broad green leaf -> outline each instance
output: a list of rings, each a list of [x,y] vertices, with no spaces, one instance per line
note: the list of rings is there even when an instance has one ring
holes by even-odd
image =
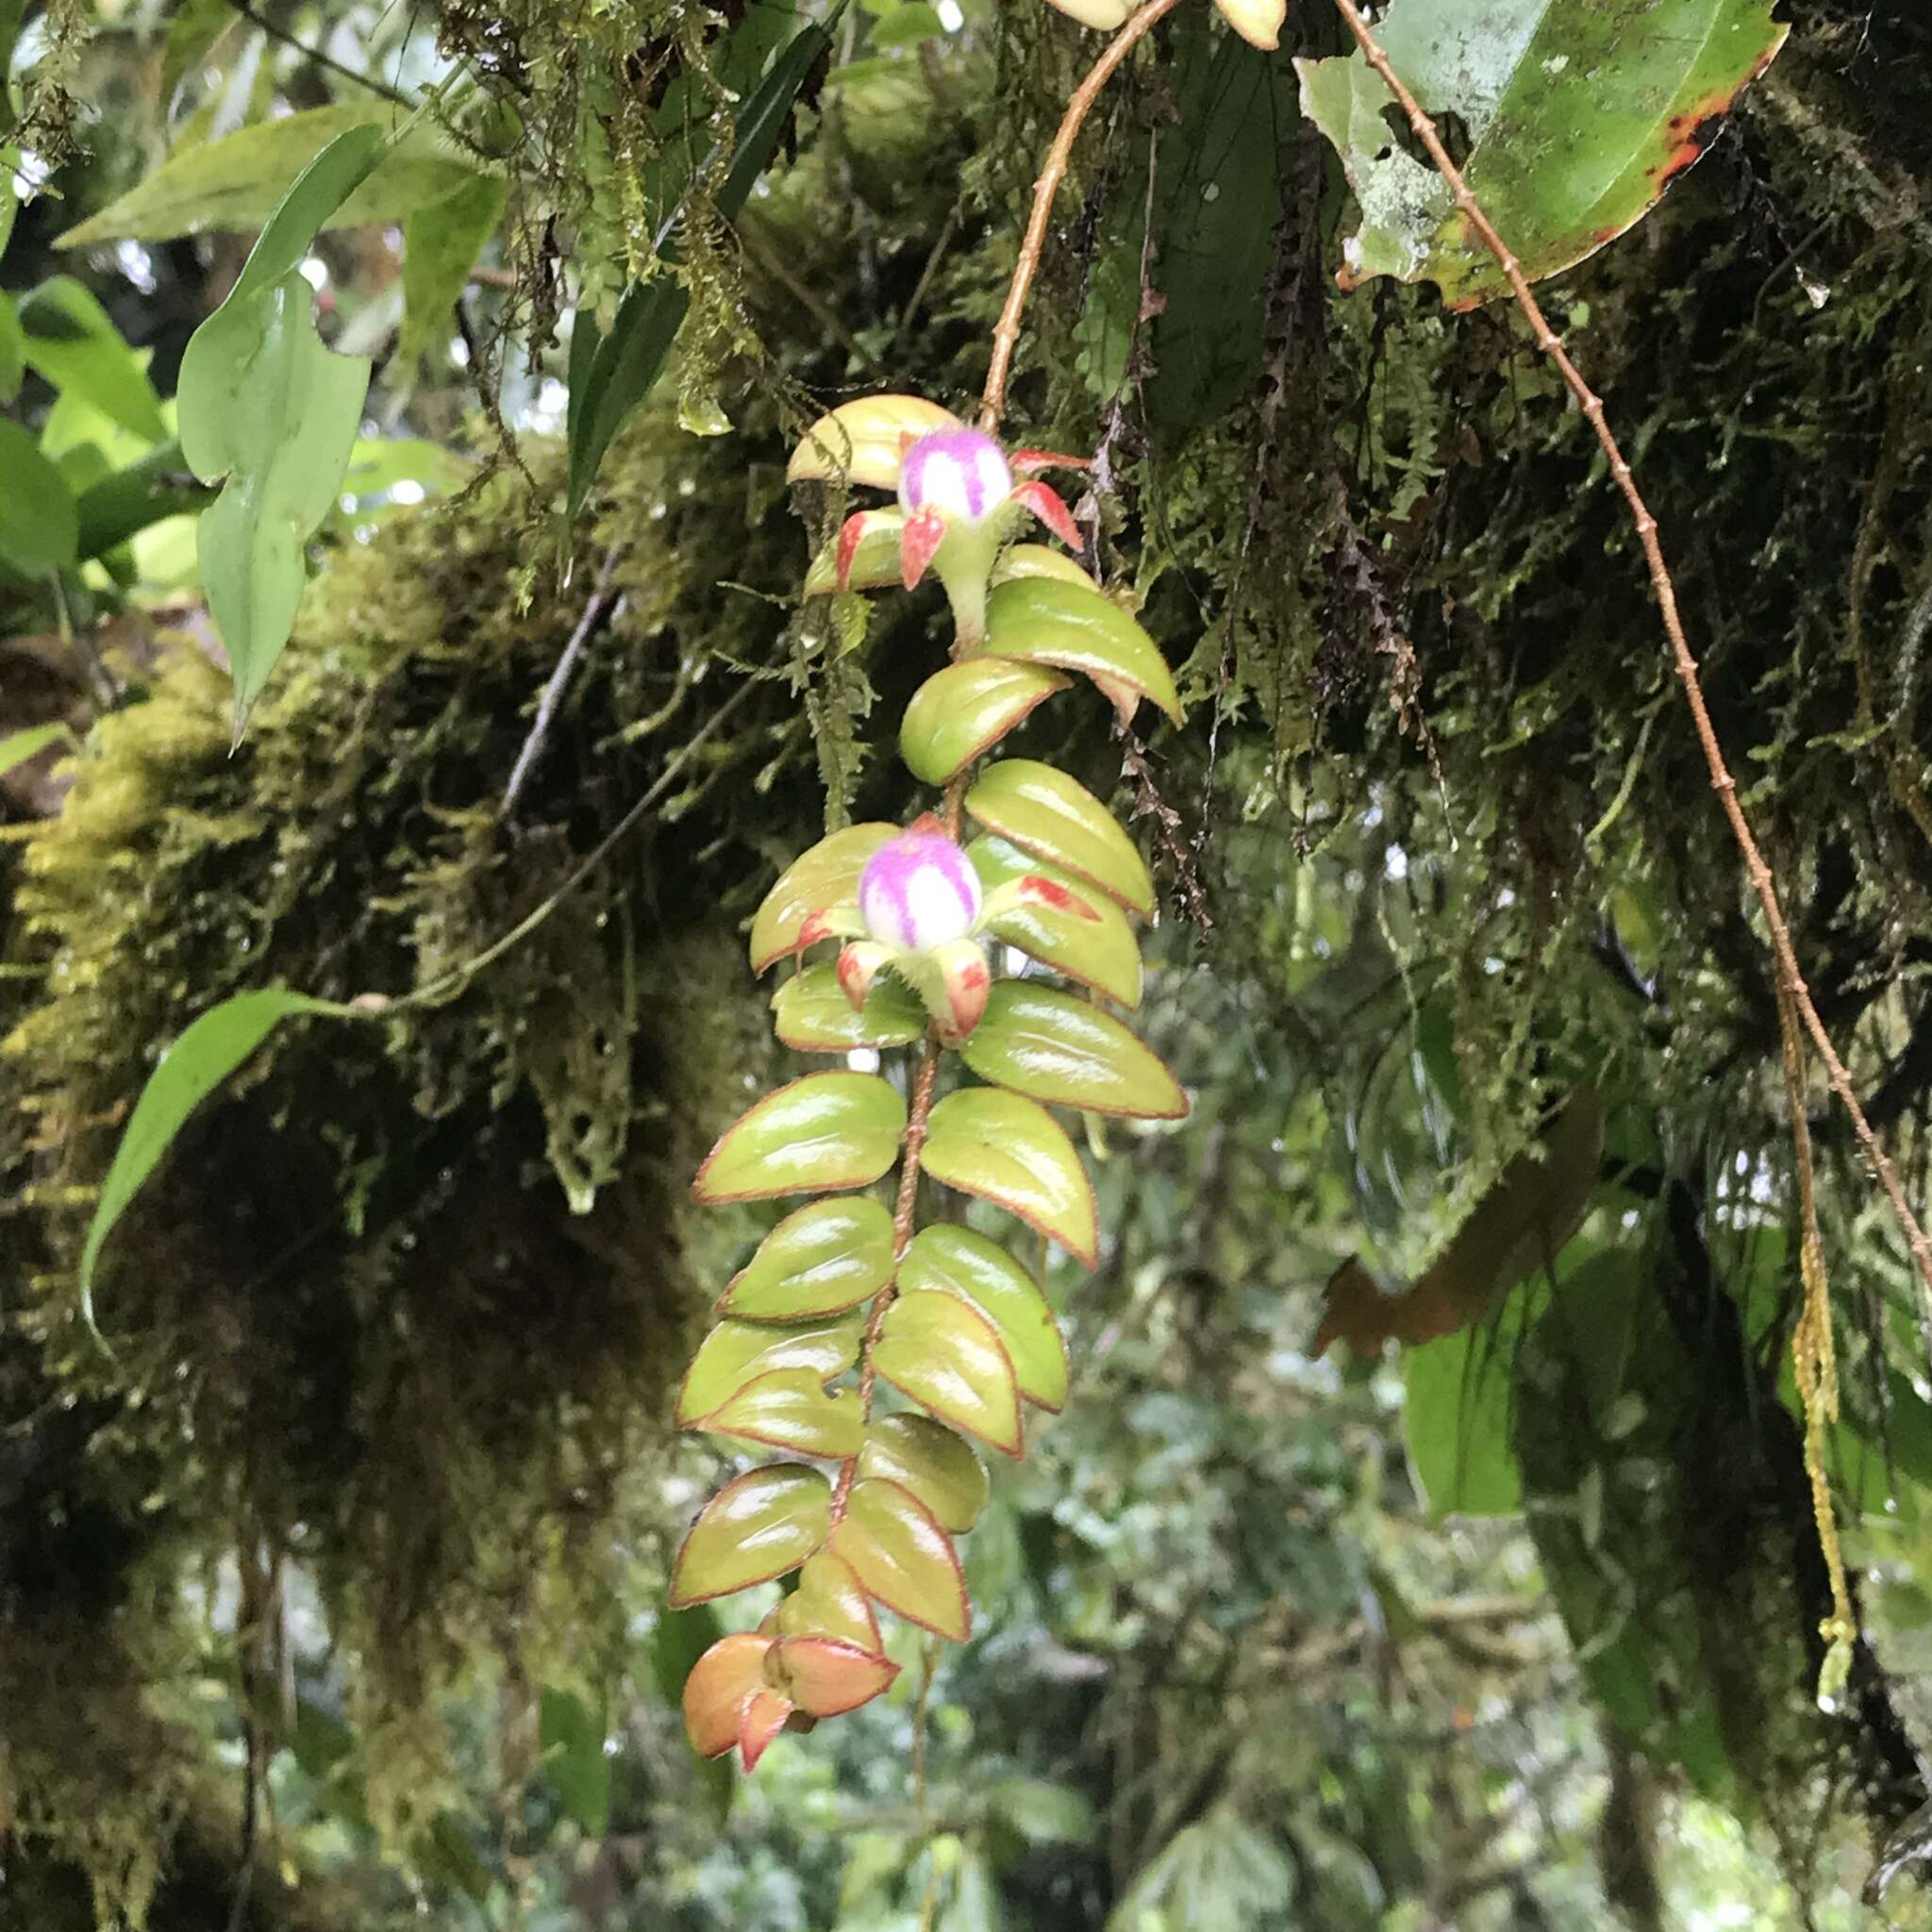
[[[463,293],[471,271],[496,226],[506,202],[506,182],[492,175],[476,175],[466,178],[447,199],[410,213],[404,222],[404,319],[397,350],[406,366],[441,346],[452,331],[452,310]]]
[[[844,1461],[858,1454],[862,1439],[862,1423],[857,1395],[851,1391],[828,1392],[817,1370],[784,1369],[755,1377],[702,1420],[700,1426],[708,1433],[728,1436],[795,1454]]]
[[[1154,641],[1129,614],[1092,586],[1033,575],[998,586],[989,594],[987,651],[995,658],[1078,673],[1089,677],[1116,707],[1123,726],[1130,726],[1139,702],[1145,697],[1178,724],[1184,718],[1172,674]]]
[[[793,1323],[841,1313],[873,1298],[892,1275],[893,1232],[891,1211],[874,1198],[856,1198],[817,1202],[790,1215],[769,1233],[746,1268],[731,1280],[721,1301],[721,1311],[741,1321]]]
[[[675,1560],[668,1599],[673,1608],[679,1608],[775,1578],[797,1567],[825,1540],[829,1526],[830,1486],[823,1474],[799,1464],[780,1464],[755,1470],[736,1479],[708,1503],[695,1522]]]
[[[942,1184],[992,1202],[1059,1242],[1091,1269],[1097,1262],[1097,1225],[1092,1190],[1070,1140],[1040,1104],[995,1088],[975,1087],[949,1094],[933,1108],[920,1162],[924,1171]]]
[[[807,968],[784,981],[772,1001],[774,1032],[781,1043],[797,1051],[843,1053],[858,1047],[888,1048],[908,1045],[924,1037],[927,1027],[926,1014],[917,994],[894,976],[882,974],[874,980],[862,1011],[853,1008],[830,963]]]
[[[247,1059],[282,1020],[302,1015],[341,1011],[326,1003],[283,990],[264,989],[231,996],[197,1018],[162,1055],[143,1088],[118,1145],[88,1230],[78,1273],[83,1302],[90,1307],[94,1268],[107,1236],[196,1107]]]
[[[20,391],[26,365],[25,337],[12,298],[0,291],[0,405],[10,404]]]
[[[758,974],[808,941],[808,922],[836,905],[856,901],[859,878],[872,855],[903,829],[895,824],[872,822],[851,824],[817,842],[787,867],[761,903],[754,918],[748,944],[753,973]]]
[[[857,1359],[861,1324],[856,1315],[849,1320],[822,1322],[785,1327],[727,1320],[713,1327],[703,1341],[681,1387],[675,1416],[679,1427],[695,1426],[753,1380],[775,1371],[796,1371],[815,1374],[821,1385],[851,1367]]]
[[[294,266],[321,222],[369,172],[384,145],[380,128],[362,125],[340,136],[297,178],[261,233],[231,294],[192,338],[183,358],[178,388],[180,441],[191,466],[205,482],[226,478],[221,498],[201,516],[198,554],[211,613],[227,650],[235,682],[237,736],[288,640],[306,584],[303,546],[336,500],[356,438],[372,366],[367,359],[334,356],[324,347],[313,324],[313,292]]]
[[[1015,1457],[1023,1453],[1019,1395],[1012,1366],[991,1323],[973,1305],[946,1292],[903,1290],[886,1312],[871,1359],[879,1375],[944,1422]]]
[[[61,236],[57,245],[67,250],[124,240],[152,242],[217,231],[259,229],[271,219],[296,181],[337,142],[351,133],[373,137],[372,153],[380,155],[385,130],[397,119],[393,107],[376,102],[311,108],[243,127],[230,136],[177,148],[164,164],[107,208]],[[371,172],[315,212],[301,242],[304,252],[317,229],[397,221],[445,201],[475,176],[475,169],[452,152],[426,124],[406,136]]]
[[[1125,834],[1099,802],[1077,782],[1053,767],[1034,760],[1008,758],[989,767],[966,795],[965,810],[989,830],[1091,883],[1143,918],[1156,908],[1153,883],[1143,861]]]
[[[1411,1464],[1431,1514],[1512,1515],[1522,1507],[1522,1483],[1510,1433],[1513,1401],[1511,1378],[1521,1324],[1520,1295],[1507,1302],[1496,1324],[1478,1324],[1404,1352],[1404,1430]]]
[[[916,777],[930,785],[944,786],[1024,720],[1042,700],[1067,688],[1067,680],[1051,672],[990,657],[949,665],[930,677],[915,691],[902,717],[899,741],[902,758]]]
[[[25,576],[40,577],[76,561],[78,525],[74,494],[58,470],[40,450],[32,437],[16,423],[0,417],[0,561]]]
[[[77,558],[82,561],[100,557],[162,519],[201,510],[214,499],[214,491],[186,475],[187,463],[178,441],[171,441],[84,490],[77,498]]]
[[[567,1816],[590,1838],[599,1838],[608,1827],[610,1808],[611,1760],[606,1752],[606,1721],[601,1704],[595,1708],[573,1691],[545,1687],[540,1700],[539,1741],[544,1777],[556,1793]]]
[[[1069,1384],[1065,1343],[1047,1302],[1032,1276],[1000,1244],[974,1231],[951,1224],[935,1224],[916,1233],[900,1262],[897,1280],[903,1291],[930,1290],[948,1291],[971,1301],[992,1323],[1012,1363],[1021,1395],[1035,1405],[1057,1412],[1063,1407]]]
[[[689,305],[689,291],[668,269],[678,258],[675,228],[686,209],[682,201],[656,239],[660,273],[632,286],[622,299],[608,334],[589,345],[582,397],[572,395],[567,506],[572,516],[582,507],[606,451],[622,422],[657,381]],[[825,22],[808,25],[781,52],[736,115],[730,161],[710,201],[724,220],[735,219],[775,151],[799,91],[809,73],[832,45],[830,30],[843,8],[836,6]],[[699,172],[708,179],[719,158],[714,152]]]
[[[855,1644],[863,1650],[877,1654],[884,1647],[870,1600],[850,1567],[839,1557],[823,1551],[808,1558],[799,1573],[797,1586],[777,1608],[776,1628],[785,1637],[822,1635]]]
[[[900,1666],[864,1646],[821,1634],[780,1638],[773,1657],[783,1691],[799,1710],[819,1718],[838,1715],[858,1707],[889,1689],[898,1675]]]
[[[930,1415],[908,1413],[877,1417],[868,1425],[858,1466],[858,1475],[894,1481],[924,1504],[942,1528],[957,1534],[970,1530],[983,1509],[990,1492],[987,1475],[973,1450],[961,1436]]]
[[[82,397],[116,423],[154,444],[165,440],[167,432],[158,397],[144,370],[92,293],[72,276],[50,277],[20,299],[18,314],[26,362],[55,388]]]
[[[72,746],[74,739],[70,726],[58,722],[33,727],[29,727],[0,737],[0,776],[37,757],[51,745],[65,741]]]
[[[1470,145],[1460,166],[1469,190],[1532,282],[1570,267],[1630,228],[1709,144],[1714,121],[1777,54],[1789,29],[1773,19],[1770,0],[1655,0],[1637,16],[1588,0],[1394,0],[1375,29],[1391,64],[1431,117],[1455,116]],[[1358,52],[1343,58],[1296,60],[1305,109],[1338,150],[1363,215],[1359,230],[1344,243],[1343,287],[1378,275],[1435,282],[1457,309],[1508,292],[1506,278],[1435,171],[1391,136],[1388,91]]]
[[[808,1075],[767,1095],[727,1130],[701,1166],[692,1189],[696,1200],[708,1203],[772,1197],[796,1192],[857,1189],[878,1179],[894,1161],[906,1125],[906,1102],[888,1082],[876,1075],[841,1072]]]
[[[843,1518],[831,1531],[830,1553],[846,1562],[871,1596],[902,1617],[954,1641],[963,1642],[971,1633],[971,1613],[958,1555],[948,1535],[922,1502],[893,1482],[872,1477],[853,1484]]]
[[[983,837],[971,842],[967,852],[987,891],[1034,873],[1073,892],[1094,917],[1041,904],[1023,905],[988,918],[988,932],[1059,974],[1130,1008],[1139,1007],[1142,989],[1142,966],[1138,942],[1125,916],[1111,900],[1064,871],[998,837]]]
[[[1043,1102],[1104,1113],[1158,1119],[1181,1119],[1188,1111],[1187,1098],[1161,1060],[1125,1026],[1090,1002],[1067,992],[1023,980],[1007,979],[991,987],[985,1014],[958,1049],[967,1066],[981,1078]]]

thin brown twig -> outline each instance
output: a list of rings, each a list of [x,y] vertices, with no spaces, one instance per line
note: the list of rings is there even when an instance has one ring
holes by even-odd
[[[1628,505],[1707,766],[1765,919],[1775,967],[1906,1238],[1925,1295],[1932,1298],[1932,1242],[1905,1197],[1896,1171],[1876,1140],[1844,1064],[1816,1009],[1800,968],[1774,879],[1738,798],[1736,783],[1722,752],[1678,609],[1674,588],[1657,533],[1657,522],[1635,482],[1632,469],[1606,418],[1603,403],[1579,372],[1545,317],[1516,258],[1474,198],[1432,122],[1391,64],[1354,0],[1335,0],[1361,51],[1397,102],[1464,215],[1497,262],[1541,349],[1553,362],[1595,434],[1616,485]]]
[[[1150,0],[1120,29],[1070,98],[1035,186],[1028,222],[1008,291],[993,333],[993,343],[978,425],[987,435],[996,432],[1004,412],[1006,388],[1025,304],[1042,255],[1054,199],[1070,161],[1074,142],[1086,117],[1106,84],[1146,33],[1180,4],[1180,0]]]
[[[369,74],[358,71],[335,58],[321,46],[306,43],[291,29],[276,24],[246,0],[227,0],[234,11],[272,39],[307,57],[310,62],[353,84],[371,91],[405,109],[414,110],[419,104],[398,90]]]

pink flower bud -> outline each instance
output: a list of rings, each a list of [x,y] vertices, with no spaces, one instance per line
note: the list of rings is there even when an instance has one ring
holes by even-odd
[[[912,830],[894,838],[876,852],[865,867],[858,888],[859,908],[870,933],[877,941],[923,953],[972,934],[982,908],[978,877],[958,843],[940,834]]]
[[[899,478],[899,501],[909,515],[933,509],[949,519],[971,523],[982,522],[1009,498],[1015,487],[1013,472],[996,441],[974,428],[961,426],[933,431],[911,443],[903,456]]]

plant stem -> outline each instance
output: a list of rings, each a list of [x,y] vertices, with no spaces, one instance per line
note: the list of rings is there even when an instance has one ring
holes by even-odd
[[[1774,880],[1737,796],[1736,782],[1724,759],[1702,689],[1698,666],[1688,641],[1654,517],[1637,486],[1631,466],[1607,425],[1602,401],[1587,383],[1545,317],[1517,259],[1476,202],[1428,117],[1391,64],[1354,0],[1335,0],[1361,51],[1403,110],[1458,207],[1497,262],[1541,349],[1553,362],[1595,434],[1616,485],[1629,507],[1707,767],[1763,913],[1780,984],[1790,997],[1825,1069],[1829,1084],[1851,1118],[1855,1133],[1904,1234],[1923,1286],[1922,1299],[1932,1312],[1932,1241],[1908,1205],[1894,1168],[1876,1140],[1848,1073],[1811,999],[1779,901]]]
[[[1043,252],[1047,226],[1057,190],[1067,170],[1075,138],[1096,98],[1137,43],[1163,18],[1179,5],[1181,0],[1150,0],[1124,25],[1072,94],[1035,185],[1029,218],[1008,295],[995,327],[991,361],[977,426],[989,436],[997,430],[1004,413],[1006,386],[1018,339],[1023,313]]]

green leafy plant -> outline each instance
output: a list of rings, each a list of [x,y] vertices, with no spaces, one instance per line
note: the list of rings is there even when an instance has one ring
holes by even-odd
[[[1153,881],[1133,844],[1097,799],[1052,765],[1009,756],[980,764],[1037,707],[1084,675],[1128,724],[1143,701],[1179,720],[1175,685],[1153,640],[1067,556],[1012,540],[1030,517],[1077,545],[1065,504],[1027,472],[1069,461],[1036,450],[1012,452],[924,399],[885,394],[844,405],[812,426],[789,466],[792,481],[837,480],[896,491],[897,508],[856,512],[807,576],[809,594],[940,578],[956,622],[951,659],[913,694],[899,729],[904,762],[942,799],[908,826],[863,823],[834,832],[787,868],[754,916],[748,951],[755,973],[793,962],[773,1003],[779,1039],[803,1053],[902,1053],[905,1088],[870,1070],[811,1073],[764,1096],[726,1131],[698,1172],[695,1197],[709,1204],[820,1194],[777,1224],[727,1288],[677,1400],[679,1424],[792,1457],[741,1473],[701,1511],[678,1556],[670,1591],[676,1610],[795,1574],[796,1585],[757,1629],[721,1636],[691,1669],[682,1696],[691,1741],[707,1757],[737,1748],[749,1771],[774,1736],[870,1702],[896,1679],[875,1613],[881,1607],[948,1641],[964,1641],[973,1621],[956,1542],[980,1514],[989,1486],[974,1444],[1021,1457],[1026,1407],[1058,1410],[1068,1395],[1065,1347],[1035,1273],[994,1239],[960,1222],[922,1217],[922,1178],[1010,1215],[1091,1268],[1100,1251],[1094,1195],[1078,1154],[1051,1109],[1175,1121],[1189,1102],[1163,1064],[1103,1003],[1139,1004],[1140,962],[1129,922],[1154,912]],[[988,945],[1025,956],[1081,992],[1025,974],[995,977]],[[809,961],[813,949],[837,941],[834,961]]]

